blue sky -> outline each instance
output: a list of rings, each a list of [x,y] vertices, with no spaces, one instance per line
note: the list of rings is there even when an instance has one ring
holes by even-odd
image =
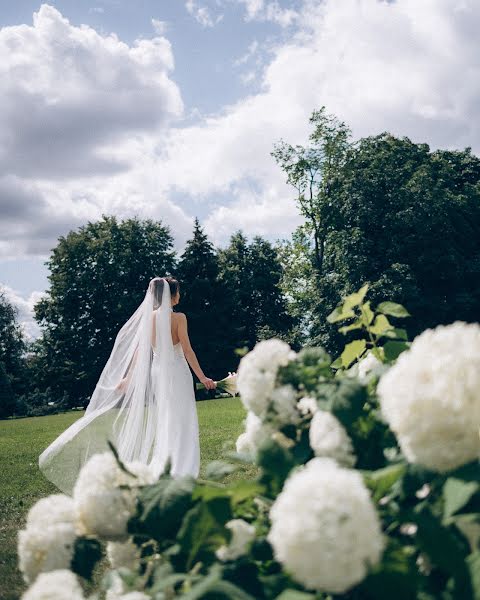
[[[47,288],[45,259],[59,236],[104,213],[125,217],[136,215],[160,219],[170,226],[179,250],[189,236],[193,218],[198,215],[213,241],[221,246],[238,227],[249,235],[260,234],[272,240],[287,237],[300,222],[293,196],[269,153],[280,137],[294,143],[305,143],[308,136],[308,116],[322,105],[349,125],[355,138],[387,131],[438,147],[480,149],[480,51],[477,34],[480,23],[480,4],[474,0],[453,3],[449,0],[245,0],[60,0],[44,2],[0,0],[0,283],[17,306],[29,332],[34,332],[31,315],[32,305]]]

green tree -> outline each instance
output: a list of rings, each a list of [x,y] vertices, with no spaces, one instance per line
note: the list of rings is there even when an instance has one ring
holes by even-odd
[[[27,378],[25,366],[25,354],[27,347],[26,341],[21,327],[17,319],[17,310],[8,299],[3,291],[0,289],[0,360],[3,364],[11,385],[13,392],[15,395],[24,393],[27,383]]]
[[[105,217],[100,221],[89,224],[60,238],[47,264],[50,269],[48,296],[36,305],[36,317],[43,329],[43,335],[37,344],[36,366],[40,387],[51,387],[55,398],[62,398],[66,391],[74,403],[84,403],[92,392],[111,351],[116,334],[142,301],[149,281],[152,277],[171,274],[175,266],[172,237],[168,228],[160,223],[149,220],[130,219],[119,222],[115,217]]]
[[[337,123],[338,135],[323,124],[327,118],[321,110],[310,119],[315,128],[311,137],[312,147],[292,147],[283,143],[274,155],[286,173],[288,181],[296,188],[299,205],[306,222],[291,242],[284,244],[281,254],[284,267],[283,290],[294,301],[289,305],[298,313],[303,311],[309,318],[308,331],[311,343],[323,345],[336,354],[343,345],[344,340],[325,319],[340,298],[369,281],[373,303],[386,296],[408,307],[413,316],[407,326],[412,336],[426,328],[457,319],[477,320],[480,307],[480,160],[472,154],[470,147],[463,151],[430,151],[428,144],[415,144],[407,138],[398,139],[387,132],[348,144],[345,126]],[[330,147],[339,154],[331,169],[311,171],[318,162],[316,150]],[[316,237],[321,228],[320,247]],[[332,135],[339,143],[330,144]],[[323,249],[319,260],[318,247]]]
[[[0,361],[0,419],[4,419],[12,415],[15,410],[15,396],[13,392],[12,386],[3,361]]]
[[[290,331],[295,322],[287,312],[285,298],[280,287],[282,269],[277,250],[267,241],[258,236],[249,244],[246,238],[240,231],[231,237],[229,246],[219,251],[220,267],[220,278],[224,285],[226,310],[230,317],[229,335],[234,342],[236,348],[246,347],[251,348],[261,339],[275,335],[284,336]]]
[[[219,279],[219,269],[217,252],[198,222],[196,218],[192,238],[187,243],[178,265],[177,275],[181,283],[181,299],[179,310],[186,313],[188,319],[189,335],[203,369],[207,375],[216,379],[223,378],[235,365],[235,361],[232,355],[232,349],[228,345],[228,339],[223,336],[229,325],[229,316],[225,310],[225,297],[224,288]]]

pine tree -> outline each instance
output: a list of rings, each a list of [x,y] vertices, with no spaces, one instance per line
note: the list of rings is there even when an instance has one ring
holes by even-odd
[[[236,348],[247,347],[251,349],[257,341],[266,337],[278,336],[284,337],[293,326],[293,320],[287,313],[285,300],[280,287],[282,269],[277,251],[271,243],[258,236],[249,244],[245,236],[239,231],[232,236],[228,247],[220,251],[221,280],[228,291],[226,301],[228,305],[233,325],[232,332]]]
[[[215,379],[222,378],[235,367],[233,349],[229,347],[229,336],[225,335],[228,317],[225,308],[225,296],[222,285],[218,279],[219,269],[217,252],[200,225],[199,220],[195,219],[193,237],[187,243],[178,265],[177,275],[180,281],[181,300],[178,310],[186,314],[188,320],[189,336],[203,370],[209,376]]]

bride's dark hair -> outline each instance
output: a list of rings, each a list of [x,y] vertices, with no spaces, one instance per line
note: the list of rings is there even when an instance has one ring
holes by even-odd
[[[163,292],[164,280],[159,278],[154,280],[154,285],[153,289],[154,297],[154,308],[156,309],[161,305]],[[179,281],[172,277],[165,277],[164,279],[168,282],[170,290],[171,297],[173,297],[178,293],[179,289]]]

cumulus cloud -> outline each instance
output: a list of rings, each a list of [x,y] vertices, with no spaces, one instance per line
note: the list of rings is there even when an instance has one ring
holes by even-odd
[[[96,174],[110,174],[128,169],[128,161],[115,160],[102,153],[104,147],[134,134],[165,126],[172,118],[180,115],[183,108],[179,89],[169,76],[174,65],[172,50],[168,40],[160,36],[136,41],[131,47],[119,40],[115,33],[104,37],[88,26],[75,27],[54,7],[43,4],[33,18],[33,25],[4,26],[0,32],[0,172],[35,178],[87,177]]]
[[[32,340],[36,338],[40,335],[40,330],[34,318],[34,306],[41,298],[45,296],[45,292],[33,291],[28,297],[24,297],[17,291],[8,286],[0,285],[0,291],[2,291],[7,299],[17,310],[17,318],[23,329],[25,335],[28,340]]]
[[[209,218],[213,230],[226,231],[231,224],[252,224],[255,229],[279,235],[278,222],[289,223],[293,206],[286,200],[295,194],[283,184],[283,177],[270,155],[274,143],[282,138],[292,143],[306,143],[309,130],[308,119],[313,110],[323,105],[351,127],[355,138],[387,131],[400,136],[406,135],[416,142],[428,142],[433,147],[463,148],[470,145],[476,153],[480,152],[480,56],[478,52],[477,31],[480,20],[480,5],[474,0],[454,4],[446,0],[426,0],[420,5],[414,0],[400,0],[388,3],[375,0],[326,0],[322,2],[306,0],[296,18],[296,30],[288,40],[278,44],[272,51],[271,62],[264,68],[259,93],[248,96],[190,127],[170,129],[168,146],[158,157],[165,170],[164,184],[184,191],[193,190],[201,197],[231,192],[233,202],[227,206],[215,207]],[[242,183],[251,179],[260,189],[261,205],[256,214],[263,222],[249,219],[253,201],[245,202]],[[252,16],[264,9],[264,2],[253,1],[249,4]],[[278,211],[284,211],[280,220]]]

